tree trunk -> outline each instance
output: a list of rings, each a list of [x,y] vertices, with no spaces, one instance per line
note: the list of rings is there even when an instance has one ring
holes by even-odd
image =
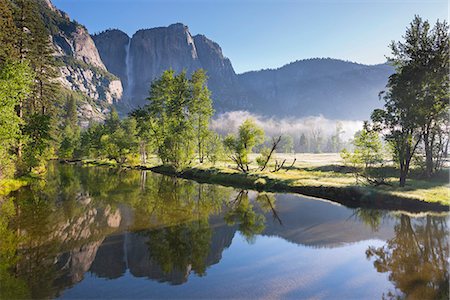
[[[430,141],[430,137],[428,132],[423,135],[424,146],[426,163],[426,167],[425,174],[427,178],[430,178],[433,172],[433,152],[432,141]]]
[[[400,187],[404,187],[406,183],[406,179],[407,173],[404,169],[401,169],[400,172],[400,178],[399,185]]]
[[[400,187],[404,187],[406,183],[406,179],[409,172],[409,169],[411,157],[407,158],[406,158],[402,165],[401,163],[400,172],[400,180],[399,185]]]

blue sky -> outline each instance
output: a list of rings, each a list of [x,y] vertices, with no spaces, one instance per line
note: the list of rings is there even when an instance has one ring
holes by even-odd
[[[91,34],[109,28],[118,28],[131,35],[139,29],[165,26],[178,22],[188,25],[193,35],[201,33],[220,44],[225,55],[230,58],[237,73],[265,68],[275,68],[296,60],[315,57],[329,57],[343,59],[368,64],[382,63],[389,54],[388,44],[393,40],[400,40],[415,13],[434,23],[437,19],[448,20],[449,8],[446,0],[427,0],[417,1],[395,0],[226,0],[75,0],[53,0],[54,4],[80,23],[86,25]]]

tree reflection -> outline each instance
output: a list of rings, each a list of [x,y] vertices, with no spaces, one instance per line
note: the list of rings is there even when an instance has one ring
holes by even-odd
[[[359,220],[366,225],[371,228],[372,232],[376,232],[378,231],[381,224],[381,222],[386,215],[386,212],[379,209],[357,208],[354,211],[353,216],[354,216]]]
[[[192,271],[201,276],[205,274],[207,265],[206,259],[209,252],[212,232],[209,224],[207,220],[200,221],[168,227],[157,230],[150,231],[146,234],[148,238],[148,244],[150,256],[160,267],[165,274],[176,272],[188,273]]]
[[[30,296],[28,292],[26,284],[23,279],[16,277],[10,272],[19,259],[17,251],[20,240],[16,233],[9,226],[10,220],[16,215],[14,207],[13,198],[5,199],[0,198],[0,299],[6,299],[29,298]]]
[[[256,212],[253,204],[249,199],[248,195],[248,191],[241,190],[238,194],[235,199],[229,202],[228,203],[229,210],[225,213],[224,219],[228,225],[232,226],[233,225],[238,224],[238,229],[241,233],[246,239],[250,243],[254,242],[255,235],[260,234],[265,228],[265,216]]]
[[[276,210],[276,199],[274,195],[269,193],[263,192],[258,193],[258,194],[256,198],[256,202],[260,205],[261,209],[265,212],[269,212],[269,210],[272,214],[273,220],[278,222],[281,225],[283,225],[282,221],[278,214]]]
[[[367,259],[374,259],[374,266],[378,272],[388,272],[390,281],[394,283],[395,287],[403,293],[402,297],[413,299],[448,299],[449,295],[449,278],[448,267],[449,249],[447,231],[447,224],[444,217],[434,217],[428,216],[421,219],[412,221],[410,217],[402,214],[399,218],[399,222],[395,227],[395,237],[390,240],[382,247],[376,248],[370,246],[366,252]],[[384,296],[387,298],[397,298],[395,291],[390,291]]]

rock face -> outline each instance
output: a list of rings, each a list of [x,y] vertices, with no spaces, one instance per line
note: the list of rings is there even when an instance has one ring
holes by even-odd
[[[215,43],[203,36],[192,36],[187,26],[178,23],[165,27],[161,27],[137,31],[131,39],[124,33],[118,30],[108,30],[93,37],[102,59],[110,71],[121,79],[124,84],[124,98],[132,108],[144,104],[149,91],[150,83],[168,69],[173,69],[176,73],[186,70],[188,74],[200,68],[206,69],[209,79],[209,84],[215,99],[222,99],[222,94],[230,89],[230,85],[236,84],[236,75],[230,61],[223,56],[221,48]]]
[[[90,105],[112,104],[118,102],[123,97],[123,91],[122,84],[119,78],[110,73],[107,69],[100,56],[96,46],[92,38],[85,27],[71,20],[69,16],[55,7],[50,0],[39,0],[39,7],[45,23],[51,34],[51,38],[55,51],[55,56],[61,65],[60,69],[61,75],[58,79],[64,88],[76,92],[80,92],[87,98],[85,103],[80,103],[79,113],[82,114],[81,106],[90,102]],[[103,118],[100,116],[96,116],[97,120]]]
[[[124,87],[128,86],[127,85],[127,66],[126,64],[127,52],[130,39],[127,34],[119,30],[109,30],[102,33],[92,36],[93,39],[98,50],[101,54],[101,58],[105,65],[108,71],[115,75],[121,79]]]

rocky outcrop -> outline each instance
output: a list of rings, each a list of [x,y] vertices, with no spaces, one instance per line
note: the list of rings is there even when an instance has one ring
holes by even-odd
[[[106,71],[106,68],[102,61],[100,57],[97,49],[94,42],[89,34],[85,28],[81,26],[77,26],[75,31],[72,34],[71,38],[73,42],[73,54],[75,58],[85,63],[101,69]]]
[[[102,104],[111,104],[116,103],[123,97],[123,88],[119,77],[115,76],[108,71],[100,56],[94,41],[85,27],[71,20],[67,14],[59,10],[52,4],[50,0],[39,0],[40,10],[46,25],[51,33],[51,38],[55,51],[55,56],[60,66],[60,76],[58,79],[63,87],[74,92],[80,92],[88,98],[92,100],[88,105],[95,106],[102,106]],[[82,112],[81,107],[87,103],[80,103],[79,112]],[[103,119],[100,117],[96,117],[95,120]]]

